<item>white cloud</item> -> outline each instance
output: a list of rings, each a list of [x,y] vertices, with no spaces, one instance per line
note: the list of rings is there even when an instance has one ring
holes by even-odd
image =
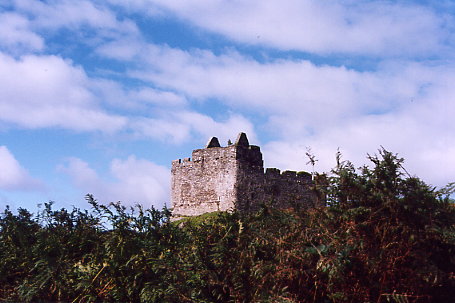
[[[195,112],[185,111],[167,112],[165,116],[157,118],[148,118],[136,119],[132,121],[130,126],[136,136],[143,137],[149,137],[158,139],[176,144],[182,144],[194,139],[194,137],[204,140],[215,135],[219,138],[221,142],[227,142],[229,138],[233,141],[239,132],[247,132],[251,142],[256,142],[257,138],[252,123],[244,117],[240,115],[234,114],[229,115],[227,119],[219,121],[214,120],[212,117]]]
[[[104,203],[120,201],[126,204],[132,205],[138,203],[147,207],[154,206],[160,209],[166,202],[168,206],[169,199],[170,173],[168,168],[143,159],[138,159],[134,156],[129,156],[126,160],[114,159],[110,165],[109,174],[106,178],[102,177],[83,160],[76,158],[71,158],[63,165],[59,167],[59,171],[63,172],[69,175],[76,186],[85,193],[92,193],[96,198]]]
[[[69,62],[55,56],[25,56],[18,60],[0,53],[0,120],[27,128],[58,127],[76,130],[87,131],[99,130],[109,132],[121,129],[126,123],[125,118],[108,114],[99,107],[97,98],[90,89],[90,81],[81,68],[75,67]]]
[[[123,61],[128,61],[134,59],[137,54],[143,51],[144,43],[141,39],[134,39],[130,37],[123,39],[119,39],[105,43],[101,45],[94,51],[102,57],[112,58]]]
[[[3,24],[0,28],[0,48],[2,47],[14,53],[20,53],[24,51],[29,51],[42,50],[44,46],[44,42],[43,38],[35,33],[31,29],[29,20],[23,16],[15,13],[2,13],[0,16],[0,24]]]
[[[363,164],[366,153],[376,151],[381,145],[404,156],[415,173],[432,180],[439,185],[451,181],[455,173],[445,166],[453,162],[453,156],[448,152],[455,147],[455,124],[450,122],[455,113],[455,105],[452,101],[455,97],[455,66],[446,63],[432,62],[383,61],[375,70],[361,72],[349,68],[323,65],[319,66],[304,60],[278,60],[262,63],[234,52],[215,55],[209,51],[193,50],[188,52],[163,46],[150,45],[148,49],[149,56],[142,70],[131,71],[131,75],[185,95],[200,100],[217,99],[230,106],[232,110],[242,111],[246,109],[267,117],[266,127],[268,131],[281,139],[276,146],[288,146],[281,150],[272,143],[265,148],[271,163],[280,167],[292,168],[291,164],[307,162],[303,158],[305,146],[311,146],[325,159],[332,160],[337,147],[341,147],[347,157]],[[170,129],[189,132],[183,123],[170,123],[165,128]],[[173,121],[184,121],[198,130],[198,125],[191,115],[185,118],[180,117]],[[215,134],[216,127],[201,128]],[[201,124],[208,125],[203,118],[197,117]],[[421,160],[428,159],[432,155],[436,157],[431,162]],[[322,166],[326,169],[331,168],[332,163]]]
[[[33,23],[36,27],[44,29],[51,29],[68,28],[75,31],[81,27],[87,26],[97,30],[105,36],[121,34],[135,35],[139,33],[135,24],[131,21],[127,19],[123,20],[118,20],[114,12],[101,3],[94,1],[81,0],[76,2],[69,0],[47,0],[43,1],[23,0],[14,0],[15,9],[32,16]]]
[[[442,186],[455,180],[455,138],[454,134],[455,126],[450,122],[455,112],[455,108],[449,100],[434,100],[426,103],[422,103],[406,110],[380,115],[367,116],[340,122],[339,126],[330,128],[308,135],[297,137],[293,140],[282,140],[268,143],[263,149],[268,165],[289,169],[312,170],[309,166],[304,164],[308,161],[305,155],[306,147],[311,147],[313,152],[319,160],[316,167],[317,171],[329,171],[335,164],[335,155],[337,148],[341,149],[345,159],[350,160],[357,166],[368,164],[366,157],[368,153],[373,154],[382,146],[388,150],[397,153],[406,160],[404,166],[411,175],[416,175],[428,182],[437,186]]]
[[[16,126],[30,129],[56,127],[79,131],[101,131],[106,133],[131,132],[137,136],[144,136],[177,143],[182,142],[192,134],[202,135],[208,138],[210,131],[217,131],[221,137],[226,137],[233,131],[251,130],[251,136],[254,136],[252,124],[240,115],[232,115],[224,121],[218,122],[208,116],[187,110],[187,101],[184,93],[180,93],[175,90],[157,89],[145,86],[127,89],[117,82],[103,79],[89,78],[81,67],[75,66],[71,62],[55,56],[40,56],[30,55],[16,59],[0,53],[0,121]],[[121,115],[108,113],[109,108],[123,110]]]
[[[165,106],[182,106],[186,105],[186,99],[182,96],[172,92],[166,91],[162,91],[147,87],[144,87],[138,90],[130,92],[132,99],[142,101],[148,104],[155,104]]]
[[[128,18],[118,18],[115,12],[105,2],[86,0],[75,1],[69,0],[46,0],[42,1],[28,0],[11,0],[7,8],[15,12],[8,12],[0,15],[0,19],[2,26],[0,30],[0,36],[3,40],[0,45],[8,45],[3,48],[16,56],[31,51],[43,50],[46,42],[51,41],[47,45],[50,50],[58,44],[52,39],[56,37],[60,38],[67,36],[66,49],[72,49],[76,43],[87,46],[96,46],[111,41],[139,38],[141,34],[136,24]],[[54,34],[60,34],[68,30],[68,34],[57,36]]]
[[[453,26],[453,19],[443,13],[437,14],[432,8],[409,3],[395,3],[383,1],[327,1],[293,0],[282,1],[264,0],[227,1],[201,0],[185,1],[173,0],[153,0],[148,2],[169,13],[174,14],[207,30],[222,34],[233,40],[250,45],[270,46],[285,50],[297,50],[318,53],[342,53],[365,54],[382,56],[393,55],[407,55],[434,54],[444,48]]]
[[[17,58],[0,54],[0,122],[27,128],[57,127],[81,131],[128,132],[140,138],[147,137],[177,143],[200,137],[218,136],[224,142],[240,131],[246,131],[252,142],[256,140],[255,129],[262,128],[278,140],[265,145],[266,161],[281,168],[295,168],[296,163],[304,166],[304,146],[311,146],[321,162],[319,167],[326,169],[332,166],[336,148],[341,147],[347,159],[363,163],[367,152],[374,152],[380,145],[404,155],[412,170],[440,184],[455,176],[453,161],[455,124],[450,122],[455,113],[454,97],[455,67],[451,61],[453,44],[453,16],[432,8],[404,2],[376,1],[276,1],[260,0],[240,1],[196,0],[192,1],[156,0],[107,1],[117,7],[122,5],[131,12],[170,18],[177,16],[209,31],[221,34],[244,45],[266,46],[287,51],[294,50],[325,55],[350,56],[362,63],[367,56],[391,57],[367,72],[341,66],[319,65],[307,60],[269,59],[261,62],[233,50],[227,50],[217,55],[208,50],[194,49],[187,51],[163,45],[147,44],[134,23],[127,18],[119,19],[120,13],[100,1],[37,1],[15,0],[15,7],[19,13],[8,13],[0,15],[5,24],[0,33],[6,37],[0,44],[6,49],[22,47],[27,51],[44,50],[44,40],[36,34],[66,28],[76,35],[77,43],[88,43],[81,35],[94,36],[95,53],[103,59],[117,59],[129,69],[126,74],[117,77],[129,76],[143,81],[141,86],[127,89],[118,82],[88,77],[82,68],[57,56],[24,56]],[[85,176],[80,183],[90,180],[110,196],[116,193],[86,163],[75,160],[68,165],[76,181],[78,176]],[[140,160],[133,159],[111,167],[111,174],[121,184],[132,184],[116,175],[121,166],[132,167]],[[216,113],[207,106],[214,99],[228,109],[228,113]],[[440,61],[411,63],[407,58],[445,58]],[[246,118],[245,109],[249,116],[258,115],[256,126]],[[194,108],[204,107],[203,114]]]
[[[186,98],[181,94],[171,91],[152,88],[153,87],[143,86],[132,88],[126,88],[118,82],[110,80],[100,79],[90,79],[91,88],[99,98],[109,105],[120,108],[139,112],[143,115],[151,111],[160,108],[164,109],[171,108],[184,108],[187,104]]]
[[[39,190],[43,190],[43,184],[39,181],[31,177],[25,168],[23,168],[6,146],[0,146],[0,189],[7,190],[17,190],[22,191]]]
[[[191,127],[182,123],[181,121],[176,120],[171,117],[166,118],[142,118],[136,119],[131,122],[130,128],[133,130],[134,136],[141,138],[145,137],[148,138],[153,138],[172,143],[176,144],[179,143],[183,143],[189,140],[190,136]]]
[[[257,142],[257,137],[252,123],[243,116],[236,114],[231,114],[227,120],[220,122],[216,121],[212,118],[195,112],[182,112],[177,114],[177,117],[184,123],[191,126],[194,130],[196,132],[200,134],[205,138],[210,138],[215,134],[220,140],[221,145],[226,145],[229,138],[233,142],[239,132],[247,132],[249,139],[252,143]]]
[[[154,17],[158,16],[162,17],[166,14],[163,10],[158,7],[154,6],[149,0],[126,0],[128,1],[122,0],[107,0],[107,2],[117,7],[124,7],[128,13],[138,13],[145,14],[148,16],[154,16]]]
[[[251,108],[275,115],[298,115],[308,125],[318,125],[338,122],[336,117],[349,116],[374,112],[384,112],[401,106],[403,102],[419,96],[424,86],[432,86],[435,81],[429,76],[437,73],[440,67],[432,68],[422,65],[396,62],[382,67],[375,71],[361,72],[343,67],[319,66],[304,60],[278,60],[262,63],[234,52],[230,52],[217,56],[208,51],[196,50],[188,52],[163,46],[150,45],[144,54],[142,68],[129,72],[132,76],[182,93],[190,97],[202,100],[215,98],[238,108]]]

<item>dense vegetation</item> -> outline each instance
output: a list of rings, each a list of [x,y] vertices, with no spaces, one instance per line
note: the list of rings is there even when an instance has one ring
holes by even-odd
[[[329,206],[311,211],[295,210],[279,211],[265,206],[256,214],[217,213],[175,222],[170,221],[170,211],[138,208],[126,208],[119,204],[101,205],[91,195],[87,196],[92,210],[53,210],[52,203],[47,203],[39,214],[33,215],[23,208],[14,213],[8,208],[0,215],[0,301],[56,301],[79,302],[104,301],[143,302],[451,302],[455,296],[455,209],[448,196],[452,191],[451,187],[438,191],[414,177],[408,176],[401,166],[402,160],[392,153],[382,150],[379,156],[370,157],[372,167],[355,170],[351,163],[338,159],[338,165],[330,174],[317,176],[315,188],[320,198],[326,199]]]

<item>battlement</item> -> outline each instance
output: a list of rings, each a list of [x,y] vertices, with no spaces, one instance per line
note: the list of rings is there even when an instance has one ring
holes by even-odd
[[[172,162],[172,166],[186,166],[191,165],[194,163],[199,163],[209,161],[223,161],[219,159],[233,159],[245,162],[254,166],[263,166],[262,154],[259,146],[250,145],[245,133],[240,133],[237,138],[234,144],[229,145],[225,147],[220,146],[218,139],[216,137],[212,137],[207,143],[206,148],[193,150],[192,154],[192,158],[186,158],[174,160]]]
[[[312,177],[310,173],[303,171],[290,171],[288,170],[281,172],[280,169],[274,168],[266,168],[265,174],[266,178],[274,178],[281,177],[293,179],[311,180],[312,180]]]
[[[250,145],[245,133],[240,133],[234,144],[222,147],[216,137],[212,137],[204,149],[197,149],[192,152],[192,158],[185,158],[172,161],[171,203],[175,214],[180,216],[197,215],[207,212],[233,210],[248,211],[258,209],[259,205],[270,202],[279,207],[289,207],[291,202],[306,205],[313,205],[315,200],[310,188],[312,183],[311,175],[306,172],[284,171],[274,168],[267,168],[264,173],[262,154],[259,146]]]

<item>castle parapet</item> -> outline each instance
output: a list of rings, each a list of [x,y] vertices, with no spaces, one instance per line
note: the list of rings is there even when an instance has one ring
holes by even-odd
[[[282,175],[283,177],[290,178],[295,178],[297,174],[296,171],[291,171],[287,170],[283,172]]]
[[[264,173],[262,154],[259,146],[250,145],[246,133],[240,133],[237,137],[234,144],[228,143],[228,146],[222,147],[216,137],[212,137],[207,143],[206,148],[193,150],[191,158],[185,158],[172,161],[171,203],[175,215],[196,215],[213,211],[227,211],[235,209],[242,211],[257,210],[262,203],[270,203],[280,208],[286,208],[301,205],[305,208],[315,204],[315,200],[311,190],[312,176],[308,172],[285,171],[281,172],[278,168],[267,168]]]
[[[207,148],[220,147],[220,145],[219,141],[217,137],[212,137],[207,144],[206,147]]]
[[[312,182],[312,175],[309,173],[305,171],[301,171],[297,172],[297,177],[300,179],[304,180],[308,182]]]
[[[249,147],[249,142],[245,133],[241,132],[237,137],[236,142],[235,140],[235,145],[240,146]]]
[[[277,177],[281,175],[280,170],[276,168],[267,168],[265,174],[266,176],[271,177]]]
[[[190,159],[192,158],[182,158],[184,159],[180,159],[174,160],[172,162],[172,167],[174,168],[180,166],[188,166],[188,165],[193,163],[194,162]]]

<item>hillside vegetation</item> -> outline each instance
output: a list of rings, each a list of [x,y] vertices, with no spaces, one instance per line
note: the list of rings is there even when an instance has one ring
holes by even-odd
[[[39,214],[34,215],[22,208],[14,212],[7,208],[0,216],[0,301],[139,302],[452,302],[455,295],[455,209],[449,197],[453,189],[436,190],[415,177],[408,176],[402,167],[402,159],[382,149],[378,156],[369,157],[373,165],[355,170],[352,164],[337,157],[338,165],[331,173],[317,176],[314,190],[327,202],[327,207],[307,211],[300,209],[276,210],[265,205],[255,214],[218,213],[179,222],[170,222],[171,213],[167,210],[144,209],[140,207],[126,208],[120,204],[102,205],[88,194],[91,210],[67,209],[54,210],[48,202]]]

